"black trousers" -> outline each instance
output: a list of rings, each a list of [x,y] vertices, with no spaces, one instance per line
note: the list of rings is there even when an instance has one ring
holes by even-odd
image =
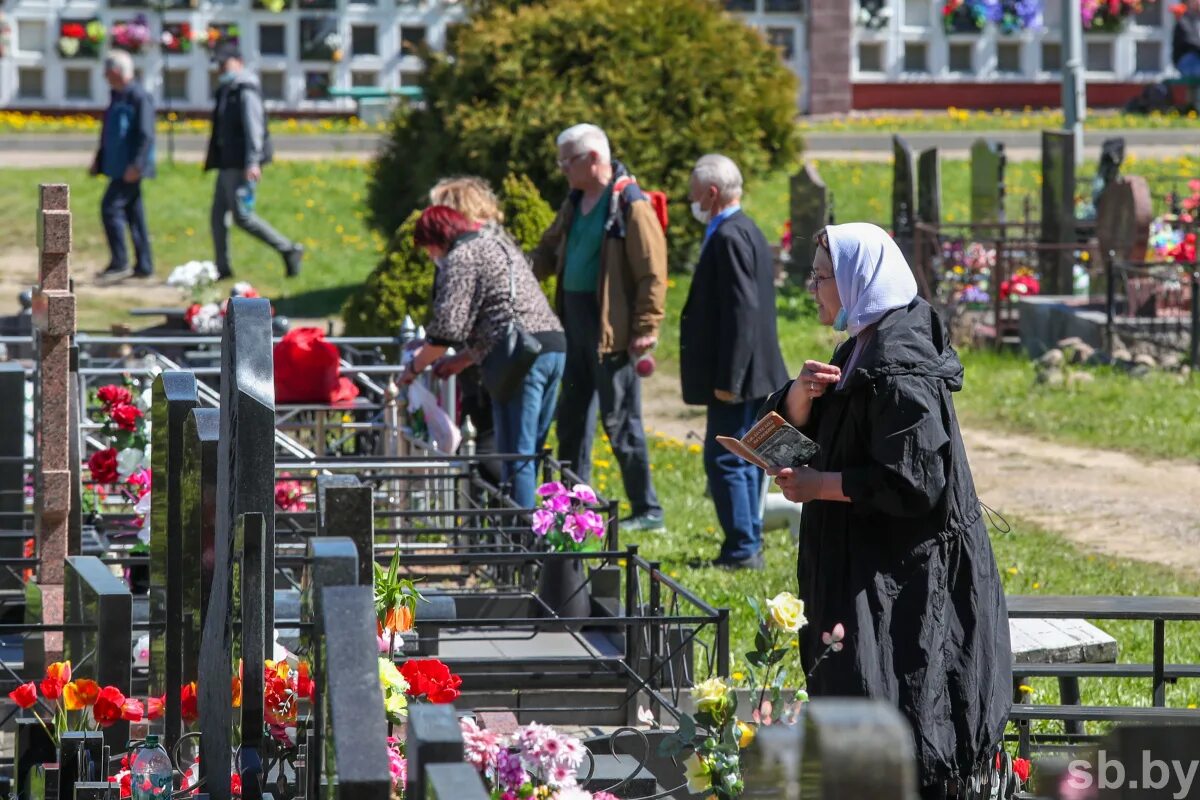
[[[153,265],[143,203],[140,191],[141,181],[128,183],[120,179],[111,179],[101,201],[101,216],[110,251],[110,268],[124,268],[128,266],[128,253],[125,237],[128,227],[134,247],[136,271],[141,274],[152,274]]]
[[[565,292],[564,297],[563,320],[567,341],[567,352],[557,418],[560,460],[570,462],[584,482],[590,482],[592,442],[595,434],[596,413],[598,408],[603,426],[621,471],[623,485],[634,515],[662,511],[653,485],[641,411],[640,382],[631,359],[625,353],[602,356],[598,354],[599,306],[595,294],[588,292]]]

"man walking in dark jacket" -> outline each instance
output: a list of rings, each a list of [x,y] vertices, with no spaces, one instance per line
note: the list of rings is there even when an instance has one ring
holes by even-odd
[[[303,256],[303,246],[290,241],[254,212],[257,186],[262,176],[262,168],[272,160],[272,148],[260,88],[256,78],[245,71],[240,51],[236,45],[225,43],[218,47],[216,61],[220,70],[220,83],[216,96],[205,170],[218,170],[211,213],[211,223],[217,269],[221,277],[231,277],[226,216],[231,213],[237,225],[273,248],[283,257],[287,276],[293,277],[299,273]]]
[[[1172,62],[1183,77],[1200,77],[1200,0],[1187,0],[1183,13],[1177,19],[1173,33],[1172,52]]]
[[[726,568],[763,568],[760,502],[764,476],[761,470],[725,450],[714,438],[719,435],[741,438],[752,426],[761,403],[788,375],[779,347],[776,322],[773,257],[762,231],[740,208],[743,180],[736,163],[723,155],[707,155],[698,160],[691,175],[690,194],[693,215],[707,227],[701,253],[681,319],[680,339],[683,400],[690,405],[707,405],[707,424],[703,455],[711,495],[725,536],[719,557],[713,563]]]
[[[152,98],[134,78],[134,66],[131,56],[123,50],[114,50],[105,58],[104,73],[112,91],[110,102],[104,116],[99,147],[91,169],[93,175],[102,174],[111,180],[101,202],[101,215],[110,251],[110,263],[97,277],[107,283],[128,277],[147,278],[153,274],[153,264],[141,193],[141,179],[154,177],[155,111]],[[135,264],[131,270],[125,239],[126,226],[130,231],[135,253]]]

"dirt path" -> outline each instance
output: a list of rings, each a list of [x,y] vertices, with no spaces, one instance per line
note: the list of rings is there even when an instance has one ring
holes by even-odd
[[[1053,443],[1029,436],[966,427],[963,432],[979,496],[989,506],[1010,517],[1023,519],[1059,534],[1086,549],[1106,554],[1168,565],[1200,576],[1200,464],[1170,461],[1148,461],[1118,452]],[[704,434],[704,410],[681,405],[677,377],[655,374],[644,387],[643,400],[647,427],[678,438]]]

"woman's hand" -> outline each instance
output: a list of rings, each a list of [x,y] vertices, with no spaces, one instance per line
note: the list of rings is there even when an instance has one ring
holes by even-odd
[[[770,471],[785,497],[791,502],[802,503],[818,500],[848,502],[841,488],[841,472],[824,472],[805,466]]]
[[[809,400],[819,398],[840,381],[842,374],[841,367],[813,360],[808,360],[796,380],[801,386],[801,390]]]
[[[445,356],[439,359],[434,363],[433,368],[434,374],[439,378],[446,378],[453,375],[457,375],[474,363],[470,355],[466,353],[460,353],[452,356]]]

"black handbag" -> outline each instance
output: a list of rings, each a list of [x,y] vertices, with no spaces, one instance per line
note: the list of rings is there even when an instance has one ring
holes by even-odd
[[[484,358],[481,368],[483,382],[492,398],[501,403],[507,403],[521,387],[534,362],[543,350],[539,340],[517,323],[515,304],[516,296],[513,260],[505,247],[508,264],[510,291],[510,318],[504,333]]]

